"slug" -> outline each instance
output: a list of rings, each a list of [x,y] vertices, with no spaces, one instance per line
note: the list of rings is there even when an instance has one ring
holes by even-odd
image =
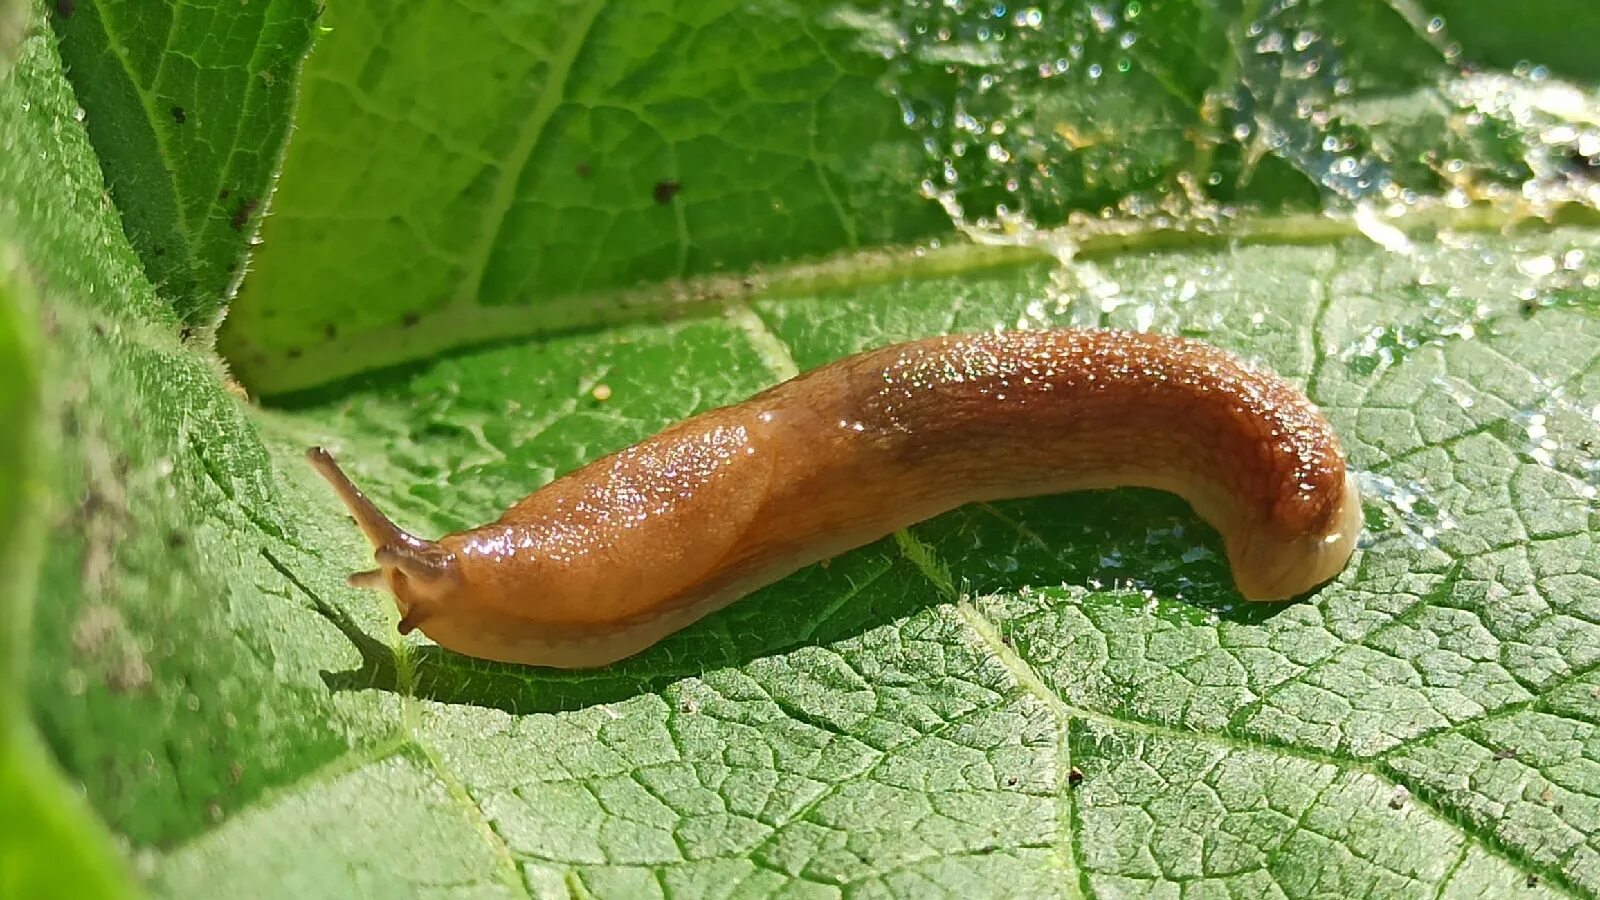
[[[484,659],[567,668],[601,666],[626,657],[782,576],[966,503],[1116,486],[1140,486],[1175,492],[1222,534],[1236,587],[1247,600],[1281,600],[1305,593],[1336,575],[1350,559],[1361,524],[1360,500],[1334,432],[1310,401],[1286,382],[1207,344],[1183,338],[1107,330],[1060,330],[938,337],[868,351],[816,368],[738,404],[705,412],[544,485],[491,524],[428,541],[399,529],[354,486],[324,449],[312,448],[307,458],[332,485],[373,546],[378,568],[349,576],[352,586],[387,589],[396,598],[402,634],[418,629],[447,649]]]

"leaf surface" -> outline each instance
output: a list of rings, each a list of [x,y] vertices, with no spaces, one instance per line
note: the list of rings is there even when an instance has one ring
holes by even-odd
[[[299,386],[411,359],[268,408],[245,405],[204,342],[181,339],[184,305],[142,242],[164,216],[118,193],[149,148],[109,152],[94,123],[131,117],[75,62],[69,86],[49,30],[34,27],[0,93],[0,185],[0,291],[29,291],[17,334],[41,334],[36,361],[0,371],[0,399],[42,385],[42,426],[13,444],[44,462],[45,501],[0,522],[45,548],[6,619],[28,623],[24,701],[49,763],[8,735],[0,777],[28,781],[38,842],[96,864],[115,845],[132,881],[157,896],[1110,896],[1203,894],[1412,897],[1600,895],[1600,288],[1598,232],[1588,225],[1592,98],[1580,84],[1451,69],[1447,42],[1399,6],[1350,4],[1338,41],[1318,30],[1332,9],[1233,11],[1176,3],[1045,10],[1039,39],[1015,37],[988,63],[975,13],[750,6],[625,16],[610,7],[337,9],[303,76],[300,116],[254,274],[222,345],[258,385]],[[573,673],[480,663],[395,634],[388,602],[343,585],[370,551],[299,455],[324,443],[397,521],[426,535],[482,523],[541,483],[679,420],[855,351],[933,333],[1070,325],[1126,327],[1199,336],[1286,375],[1322,406],[1343,438],[1366,495],[1367,540],[1347,572],[1303,602],[1262,607],[1238,601],[1216,535],[1170,495],[1126,489],[967,507],[789,577],[616,667]],[[992,166],[955,155],[957,106],[992,123],[1105,123],[1114,147],[1051,127],[1040,148],[1063,166],[1008,188],[1031,143],[967,144]],[[1177,172],[1222,174],[1206,188],[1259,214],[1170,227]],[[1082,33],[1068,82],[1035,82],[1047,46]],[[916,256],[880,247],[942,231],[955,209],[980,246],[945,236]],[[700,287],[712,302],[673,320],[642,319],[623,305],[679,306]],[[437,355],[439,348],[544,329],[545,317],[583,329]],[[1227,125],[1273,136],[1263,145],[1191,140],[1190,130]],[[272,156],[280,109],[239,124]],[[1025,227],[1071,221],[1078,255]],[[1517,226],[1513,195],[1566,224]],[[59,768],[99,820],[71,814]],[[250,42],[236,42],[208,78],[234,72]],[[1516,23],[1467,57],[1516,47]],[[1296,126],[1295,96],[1333,116]],[[918,197],[950,153],[955,178]],[[1073,217],[1107,201],[1121,206],[1108,221]],[[750,288],[717,273],[761,266]],[[997,207],[1015,197],[1032,219],[1007,219]],[[996,65],[1005,97],[978,88]],[[859,249],[796,268],[783,260]]]

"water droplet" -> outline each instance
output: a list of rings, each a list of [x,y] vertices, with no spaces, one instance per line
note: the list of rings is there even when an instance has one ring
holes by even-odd
[[[1541,255],[1535,257],[1522,259],[1517,262],[1517,267],[1522,273],[1536,278],[1550,275],[1556,271],[1556,261],[1552,255]]]
[[[1098,4],[1091,4],[1089,10],[1092,23],[1099,32],[1105,33],[1117,26],[1117,18],[1105,6]]]

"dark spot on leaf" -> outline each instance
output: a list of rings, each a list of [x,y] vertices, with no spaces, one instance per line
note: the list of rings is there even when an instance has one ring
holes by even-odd
[[[55,4],[55,10],[58,16],[63,19],[70,18],[75,11],[75,4],[70,0],[58,0]]]
[[[302,349],[298,347],[289,347],[286,352],[286,356],[290,359],[297,359],[301,357],[303,353]]]
[[[1005,784],[1008,786],[1016,786],[1018,783],[1018,778],[1014,776],[1006,777]]]
[[[587,179],[592,176],[593,170],[589,161],[585,160],[578,163],[576,167],[576,171],[579,177]]]
[[[176,530],[172,530],[168,532],[166,540],[167,546],[171,549],[179,549],[187,545],[187,537],[181,532]]]
[[[154,248],[154,254],[158,257],[164,256],[166,251],[164,247],[158,246]]]
[[[1075,766],[1070,769],[1067,780],[1070,787],[1076,787],[1082,783],[1085,777],[1083,772]]]
[[[194,330],[191,326],[184,326],[179,333],[180,341],[187,343],[192,338]]]
[[[1379,361],[1377,355],[1360,355],[1352,358],[1347,364],[1350,371],[1357,376],[1367,376],[1376,371]]]
[[[1520,302],[1519,310],[1524,318],[1530,317],[1539,309],[1541,305],[1537,299],[1526,299]]]
[[[107,332],[103,324],[97,322],[92,324],[91,329],[96,337],[104,338],[106,336]]]
[[[82,611],[72,627],[72,645],[80,659],[97,670],[106,687],[114,693],[123,693],[148,687],[152,673],[140,647],[129,631],[125,620],[115,607],[95,604]]]
[[[1496,751],[1493,756],[1498,760],[1505,760],[1516,759],[1520,752],[1514,748],[1503,748]]]
[[[663,205],[670,204],[681,188],[681,184],[673,180],[662,180],[655,184],[653,190],[653,196],[656,203]]]
[[[1537,887],[1539,883],[1538,876],[1535,874],[1529,874],[1526,879],[1525,883],[1527,887],[1532,888]]]
[[[324,334],[327,339],[332,340],[336,339],[338,335],[338,331],[337,326],[333,323],[327,323],[324,327]]]
[[[218,196],[218,200],[226,200],[230,196],[231,192],[229,189],[223,188],[225,189],[220,190]]]
[[[176,124],[181,125],[185,124],[187,118],[185,110],[180,105],[172,105],[170,112]]]
[[[416,312],[410,311],[403,314],[401,321],[403,327],[408,328],[416,326],[420,320],[420,315]]]
[[[231,227],[237,231],[243,231],[258,203],[253,199],[246,198],[242,200],[230,221]]]
[[[91,487],[85,493],[79,505],[79,514],[81,518],[86,519],[92,518],[108,505],[103,495]]]

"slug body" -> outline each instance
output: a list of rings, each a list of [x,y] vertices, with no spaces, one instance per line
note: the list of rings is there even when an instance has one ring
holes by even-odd
[[[1248,600],[1280,600],[1306,592],[1337,574],[1349,560],[1360,528],[1360,503],[1335,435],[1311,402],[1284,381],[1199,341],[1140,333],[1068,330],[939,337],[869,351],[814,369],[738,404],[704,413],[545,485],[493,523],[429,542],[410,536],[385,519],[318,448],[309,459],[335,486],[375,546],[379,569],[350,576],[353,584],[391,590],[402,613],[401,631],[418,628],[442,646],[478,658],[560,667],[598,666],[632,655],[680,628],[789,573],[968,502],[1120,486],[1145,486],[1179,494],[1223,535],[1236,586]]]

